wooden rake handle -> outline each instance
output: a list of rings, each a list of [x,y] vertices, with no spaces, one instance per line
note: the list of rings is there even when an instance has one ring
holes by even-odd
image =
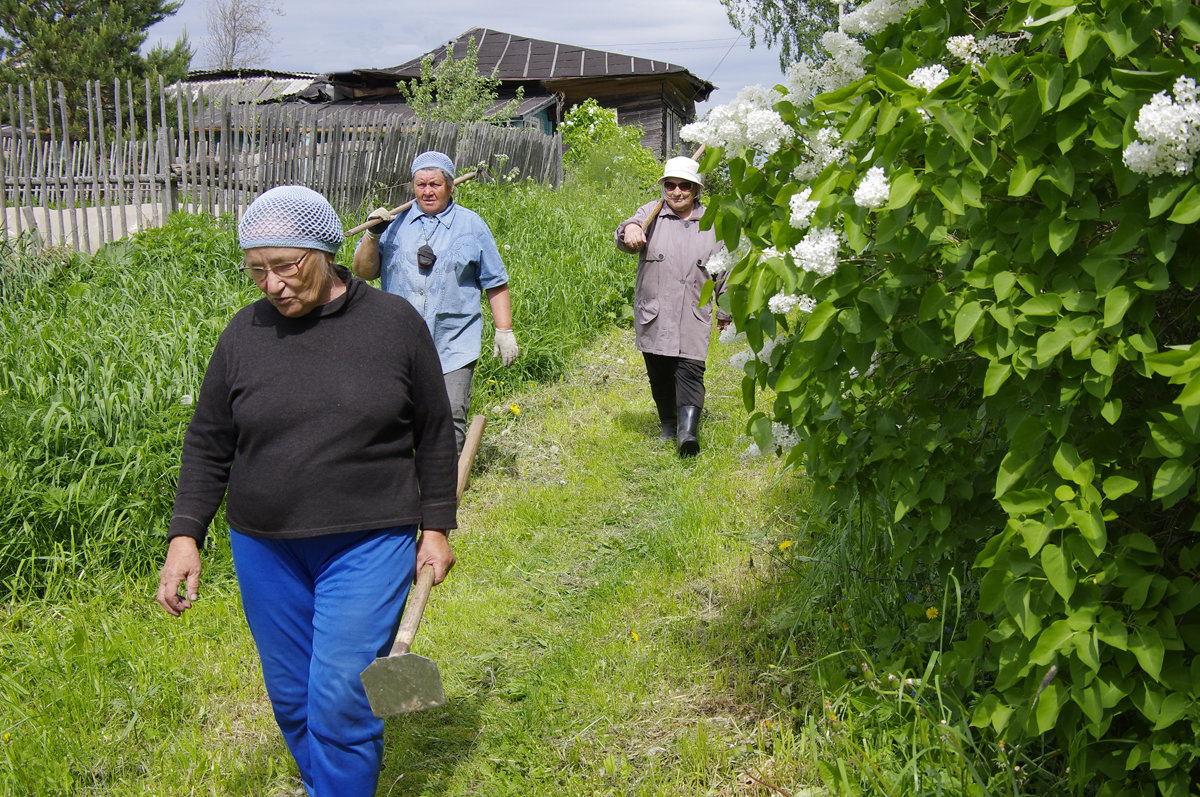
[[[376,219],[371,219],[363,223],[352,228],[345,233],[346,237],[359,233],[379,223],[382,220]],[[470,171],[454,179],[453,185],[456,186],[477,176],[478,171]],[[394,216],[398,215],[409,209],[415,200],[411,200],[389,211],[389,213]]]
[[[410,592],[405,613],[388,656],[402,655],[408,652],[422,620],[424,610],[429,598],[433,583],[434,571],[432,565],[426,565],[418,575],[416,583]],[[469,480],[469,474],[479,448],[486,421],[484,415],[474,415],[458,462],[458,474],[457,499],[460,500]]]

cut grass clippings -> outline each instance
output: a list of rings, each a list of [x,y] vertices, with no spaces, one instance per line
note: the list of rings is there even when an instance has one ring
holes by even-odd
[[[769,457],[747,458],[738,374],[724,365],[721,347],[713,353],[700,457],[683,462],[660,440],[641,361],[626,330],[602,335],[559,383],[518,394],[491,416],[453,540],[459,562],[447,582],[435,590],[413,650],[439,663],[449,703],[441,709],[388,720],[381,795],[816,794],[816,763],[789,708],[803,679],[793,668],[808,657],[802,640],[764,630],[780,596],[772,554],[795,533],[795,507],[804,505],[801,480]],[[10,603],[0,609],[0,790],[16,794],[299,794],[293,766],[270,716],[249,634],[241,617],[224,534],[214,533],[200,602],[181,622],[168,618],[151,603],[156,583],[90,579],[69,601]]]

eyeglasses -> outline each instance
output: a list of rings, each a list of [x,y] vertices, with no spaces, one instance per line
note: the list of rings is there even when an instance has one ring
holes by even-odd
[[[693,191],[694,184],[688,181],[678,182],[668,180],[664,180],[663,184],[665,189],[669,191],[680,190],[687,192]]]
[[[296,260],[274,266],[252,266],[242,263],[237,269],[247,274],[257,283],[261,283],[265,281],[269,273],[274,273],[277,277],[286,278],[293,276],[299,271],[300,266],[310,252],[308,250]]]

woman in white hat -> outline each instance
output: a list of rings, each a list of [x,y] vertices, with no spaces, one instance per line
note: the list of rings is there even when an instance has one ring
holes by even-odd
[[[709,276],[704,266],[712,255],[723,248],[712,229],[701,230],[699,222],[704,210],[698,199],[703,185],[697,161],[684,156],[667,160],[661,181],[663,199],[643,205],[634,215],[617,226],[615,237],[619,250],[639,253],[634,316],[637,349],[644,355],[652,394],[662,427],[661,439],[676,439],[680,457],[694,456],[699,451],[698,426],[704,399],[704,372],[712,325],[712,304],[698,307],[702,289]],[[730,318],[718,309],[718,325],[723,328]]]

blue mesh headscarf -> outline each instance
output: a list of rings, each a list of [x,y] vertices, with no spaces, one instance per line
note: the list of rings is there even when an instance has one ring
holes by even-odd
[[[238,225],[239,245],[244,250],[261,247],[283,247],[313,249],[335,254],[345,238],[340,219],[328,201],[320,194],[304,186],[286,185],[270,189],[254,200],[243,215]]]
[[[411,165],[411,173],[414,175],[419,171],[426,169],[435,168],[440,169],[447,174],[453,179],[455,169],[452,161],[446,154],[436,151],[426,151],[416,156]]]

